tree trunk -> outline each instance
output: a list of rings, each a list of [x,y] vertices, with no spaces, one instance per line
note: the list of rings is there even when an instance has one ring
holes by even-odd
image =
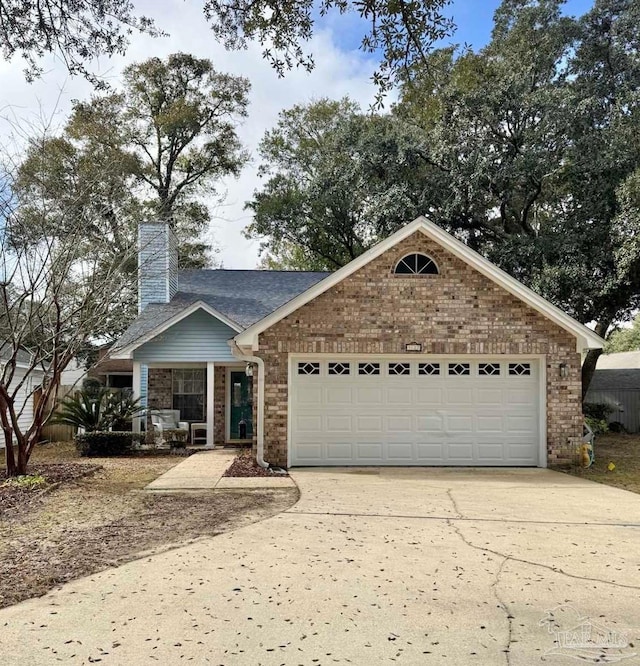
[[[7,476],[9,477],[18,475],[12,439],[5,436],[5,450],[6,472]]]
[[[588,350],[582,366],[582,397],[583,403],[595,371],[598,359],[602,353],[602,349]],[[610,326],[610,322],[600,322],[595,325],[595,333],[604,338]]]
[[[602,349],[596,349],[594,350],[589,350],[586,355],[585,359],[582,366],[582,400],[584,401],[596,368],[597,361],[602,353]]]

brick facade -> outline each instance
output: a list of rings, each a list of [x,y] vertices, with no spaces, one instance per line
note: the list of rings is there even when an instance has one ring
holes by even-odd
[[[417,232],[259,335],[259,354],[265,361],[265,457],[270,463],[285,466],[287,462],[288,353],[404,354],[404,343],[422,342],[424,354],[542,354],[546,356],[547,379],[547,431],[548,465],[573,460],[582,435],[581,390],[581,359],[573,336],[420,233]],[[392,273],[398,260],[410,252],[425,252],[437,262],[441,274],[421,276],[399,276]],[[566,364],[567,376],[561,378],[560,365]]]
[[[215,367],[214,392],[214,441],[215,445],[224,445],[226,441],[226,371],[227,367]]]
[[[172,369],[150,368],[148,378],[148,409],[172,409],[173,400],[172,375]],[[222,445],[226,444],[226,376],[227,368],[222,366],[216,366],[214,384],[214,445]]]

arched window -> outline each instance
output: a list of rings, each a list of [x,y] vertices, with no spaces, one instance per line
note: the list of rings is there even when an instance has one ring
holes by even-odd
[[[412,253],[402,258],[396,265],[394,272],[395,274],[410,275],[416,275],[437,274],[439,273],[437,265],[429,256],[418,253]]]

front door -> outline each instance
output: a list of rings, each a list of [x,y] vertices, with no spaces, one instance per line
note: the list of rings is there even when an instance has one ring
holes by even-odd
[[[244,371],[234,371],[230,373],[230,440],[252,439],[253,434],[253,384],[252,377],[248,377]]]

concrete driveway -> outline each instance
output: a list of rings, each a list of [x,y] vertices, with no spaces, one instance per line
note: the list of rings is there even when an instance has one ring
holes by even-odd
[[[545,470],[394,469],[298,470],[293,475],[301,490],[301,500],[291,510],[260,523],[95,575],[68,585],[58,591],[0,612],[1,664],[181,664],[376,664],[381,663],[514,665],[590,663],[640,664],[640,496]],[[589,648],[587,631],[601,647]]]

